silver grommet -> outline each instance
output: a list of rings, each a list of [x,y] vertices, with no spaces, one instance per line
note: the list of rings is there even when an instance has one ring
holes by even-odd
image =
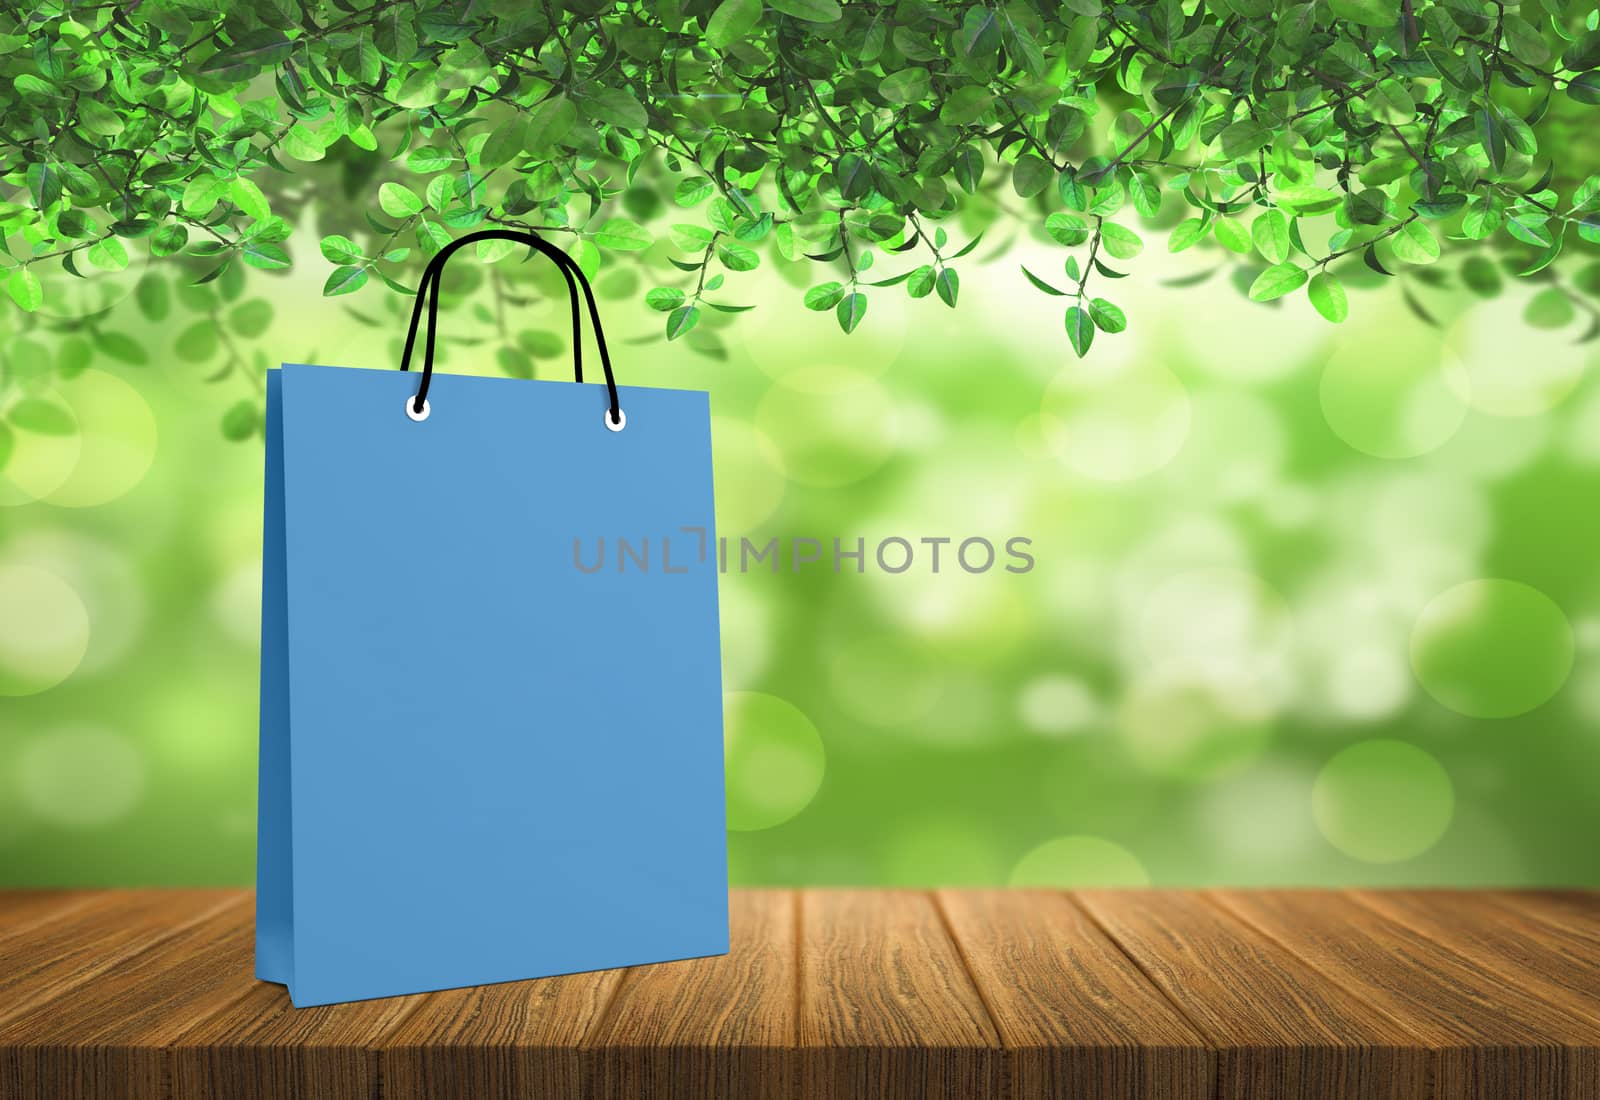
[[[405,401],[405,413],[412,420],[418,422],[426,420],[431,412],[430,403],[424,398],[421,411],[417,412],[414,407],[415,400],[414,396],[408,396]]]
[[[620,432],[626,427],[626,413],[619,408],[617,411],[617,419],[613,420],[609,406],[604,412],[603,416],[606,427],[613,432]]]

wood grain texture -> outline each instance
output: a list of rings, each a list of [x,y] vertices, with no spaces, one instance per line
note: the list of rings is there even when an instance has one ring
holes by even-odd
[[[538,1100],[583,1097],[584,1083],[580,1043],[603,1013],[625,972],[619,970],[568,975],[427,994],[423,1005],[377,1044],[384,1078],[384,1100]]]
[[[0,1024],[9,1021],[54,998],[63,997],[76,987],[96,981],[121,963],[221,909],[242,904],[238,891],[127,892],[109,891],[84,894],[0,940]]]
[[[62,916],[67,912],[93,898],[96,892],[84,890],[44,889],[0,891],[0,940]]]
[[[1119,1100],[1131,1097],[1161,1097],[1176,1100],[1210,1100],[1216,1060],[1208,1045],[1172,1004],[1067,896],[1049,891],[941,891],[936,897],[967,967],[982,994],[1007,1052],[1009,1095],[1067,1100]]]
[[[916,891],[736,891],[731,902],[734,951],[720,957],[295,1011],[280,987],[254,981],[250,895],[234,891],[109,891],[78,894],[0,893],[0,1040],[0,1100],[889,1100],[1600,1100],[1600,894],[1566,891],[920,892]]]
[[[243,996],[176,1034],[169,1044],[170,1100],[274,1100],[281,1097],[348,1097],[360,1100],[378,1096],[381,1073],[375,1045],[424,1002],[424,995],[294,1009],[283,986],[253,980],[241,983]],[[253,937],[253,904],[232,911],[240,926]]]
[[[802,1059],[802,1096],[827,1100],[986,1100],[1002,1096],[1003,1061],[998,1034],[930,896],[921,893],[811,890],[802,892],[800,923],[799,1041]]]
[[[636,968],[625,975],[603,1019],[584,1043],[591,1100],[788,1100],[798,1087],[796,1039],[798,894],[788,891],[742,891],[731,896],[731,952],[725,956]]]
[[[1430,890],[1426,891],[1357,891],[1349,894],[1354,900],[1450,949],[1475,965],[1493,971],[1503,981],[1519,984],[1541,999],[1555,1004],[1570,1017],[1600,1021],[1600,940],[1574,934],[1571,928],[1561,931],[1487,896],[1465,890]],[[1593,1038],[1593,1029],[1585,1029],[1585,1034],[1569,1037],[1576,1044]]]
[[[1587,1100],[1600,1095],[1600,1018],[1585,1020],[1531,992],[1521,980],[1502,978],[1495,968],[1427,934],[1397,923],[1337,892],[1303,890],[1221,894],[1220,902],[1263,934],[1289,947],[1333,980],[1360,994],[1372,1007],[1423,1037],[1433,1053],[1432,1076],[1435,1100],[1498,1100],[1509,1097],[1548,1097],[1552,1100]]]
[[[1419,1100],[1426,1096],[1426,1075],[1430,1060],[1419,1038],[1282,946],[1255,934],[1197,892],[1091,891],[1075,895],[1086,911],[1202,1033],[1217,1052],[1216,1097],[1223,1100]]]
[[[167,1091],[167,1047],[191,1026],[245,994],[249,987],[254,933],[247,919],[248,898],[236,892],[208,916],[100,969],[92,980],[80,982],[0,1026],[0,1097],[16,1100],[163,1100]],[[174,926],[193,919],[193,910],[181,894],[160,897]]]

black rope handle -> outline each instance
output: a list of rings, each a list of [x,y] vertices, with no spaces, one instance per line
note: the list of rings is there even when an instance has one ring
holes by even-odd
[[[581,337],[581,317],[577,291],[581,287],[593,327],[609,397],[608,423],[619,426],[622,422],[620,402],[596,301],[592,288],[578,265],[566,253],[531,233],[495,229],[472,233],[453,241],[440,250],[430,261],[419,285],[402,357],[401,370],[408,371],[426,296],[428,318],[421,383],[410,407],[417,414],[423,413],[432,376],[440,283],[443,269],[450,256],[468,245],[487,240],[508,240],[523,244],[546,255],[561,269],[568,285],[572,319],[575,374],[576,381],[582,382]]]

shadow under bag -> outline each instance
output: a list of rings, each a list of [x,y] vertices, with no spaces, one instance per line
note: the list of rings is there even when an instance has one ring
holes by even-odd
[[[724,953],[729,948],[721,695],[709,405],[705,392],[616,386],[588,281],[565,254],[532,235],[497,230],[470,235],[441,250],[423,275],[400,372],[289,364],[268,374],[262,643],[256,976],[287,985],[293,1004],[302,1006]],[[582,383],[579,288],[588,302],[606,385],[433,375],[433,350],[440,270],[454,250],[483,239],[516,239],[559,263],[571,291],[576,377]],[[408,371],[425,297],[429,314],[422,371]]]

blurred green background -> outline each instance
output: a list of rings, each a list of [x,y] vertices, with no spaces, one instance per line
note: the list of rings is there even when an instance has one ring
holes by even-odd
[[[1196,288],[1163,285],[1215,263],[1204,253],[1169,256],[1158,237],[1117,291],[1133,327],[1075,359],[1053,301],[1029,290],[1017,264],[1057,272],[1061,250],[1028,241],[966,275],[960,312],[882,292],[853,337],[797,305],[801,291],[766,270],[739,282],[753,313],[716,319],[723,358],[660,342],[634,270],[603,274],[622,381],[712,391],[721,533],[734,538],[1030,537],[1032,573],[783,571],[722,577],[732,876],[744,884],[1600,883],[1600,586],[1593,568],[1600,489],[1600,399],[1582,318],[1523,321],[1528,289],[1488,302],[1431,291],[1429,327],[1391,289],[1356,292],[1347,324],[1326,326],[1302,299],[1256,306],[1219,276]],[[55,391],[77,420],[65,434],[22,433],[0,480],[0,883],[247,883],[253,878],[261,444],[222,439],[217,420],[256,383],[248,367],[217,384],[181,348],[193,314],[152,323],[135,306],[136,269],[89,285],[151,360],[138,368],[101,355]],[[315,262],[289,273],[219,279],[213,309],[251,311],[241,358],[383,367],[397,362],[402,298],[382,291],[325,300]],[[499,374],[487,283],[451,303],[447,370]],[[61,351],[13,315],[0,320],[10,370]],[[530,306],[531,323],[559,330],[564,305]],[[566,376],[564,347],[538,360],[539,377]],[[314,257],[315,232],[290,243]]]

